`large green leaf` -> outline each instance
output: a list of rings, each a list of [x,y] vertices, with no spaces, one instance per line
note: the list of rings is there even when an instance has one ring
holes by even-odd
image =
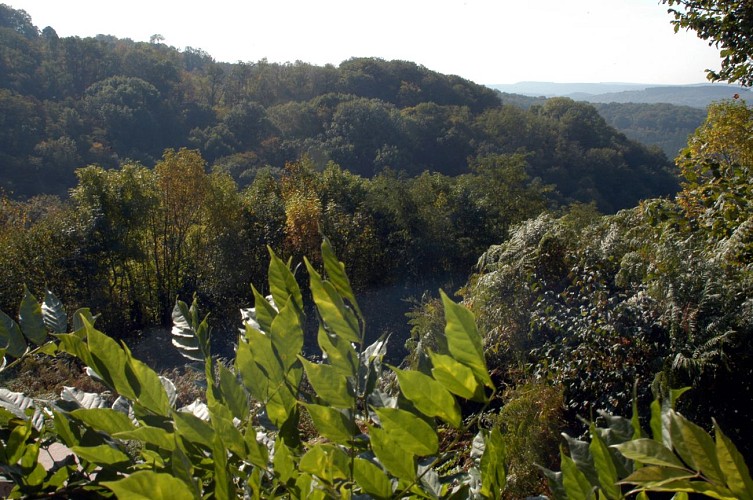
[[[27,346],[26,341],[22,333],[18,324],[11,318],[0,310],[0,347],[5,348],[7,354],[16,358],[20,358],[26,352]]]
[[[354,461],[354,468],[353,473],[356,483],[362,488],[363,492],[376,498],[381,499],[391,498],[392,494],[392,484],[384,470],[367,460],[356,457]]]
[[[179,411],[172,412],[176,432],[184,439],[196,445],[200,445],[207,448],[211,448],[214,438],[214,431],[211,426],[204,421],[190,413]]]
[[[488,372],[484,356],[481,336],[478,331],[473,314],[466,308],[452,301],[444,292],[440,291],[441,298],[443,303],[446,323],[445,332],[449,354],[457,361],[467,366],[472,370],[479,382],[490,388],[494,387]]]
[[[416,456],[426,456],[435,454],[438,450],[438,437],[434,429],[425,421],[409,412],[394,408],[372,408],[378,416],[381,427],[387,432],[391,439],[399,443],[404,450]]]
[[[272,323],[278,312],[272,305],[267,298],[265,298],[252,284],[252,290],[254,298],[254,305],[256,320],[258,323],[262,332],[270,333]]]
[[[89,308],[78,308],[74,313],[72,319],[72,327],[73,333],[83,329],[85,325],[83,319],[85,319],[90,325],[94,325],[96,318],[91,312]]]
[[[192,500],[196,498],[190,487],[185,483],[169,474],[146,471],[138,471],[118,481],[106,481],[101,484],[114,492],[117,498],[133,500]]]
[[[212,448],[212,457],[214,461],[214,498],[218,500],[235,500],[234,488],[232,482],[232,478],[228,470],[228,457],[226,444],[218,433],[214,436]]]
[[[360,327],[357,317],[351,309],[347,307],[333,285],[329,281],[325,281],[306,259],[306,264],[310,279],[310,288],[319,313],[326,326],[330,331],[346,340],[357,343],[361,341]]]
[[[253,426],[248,425],[244,434],[244,438],[248,452],[247,459],[256,466],[263,469],[267,467],[269,455],[267,447],[262,443],[257,440],[257,433]]]
[[[45,296],[45,298],[41,306],[44,324],[50,330],[54,333],[66,333],[67,329],[67,315],[62,303],[51,291],[47,290]]]
[[[416,478],[416,468],[415,457],[411,454],[401,449],[401,444],[393,439],[386,431],[375,427],[369,427],[369,435],[373,452],[385,468],[397,477],[409,481],[414,481]]]
[[[84,321],[89,353],[93,364],[91,367],[102,380],[121,395],[134,401],[138,398],[132,388],[126,375],[128,362],[128,358],[124,350],[115,341],[96,329],[85,320]]]
[[[332,485],[338,479],[346,479],[349,475],[349,458],[342,449],[335,445],[329,444],[317,444],[310,448],[303,456],[300,461],[299,467],[301,471],[311,474]]]
[[[24,295],[21,302],[19,312],[19,325],[25,337],[32,342],[38,345],[42,345],[45,341],[47,336],[47,331],[45,325],[41,306],[35,297],[30,292],[26,286],[24,286]]]
[[[724,481],[716,453],[716,447],[713,440],[708,433],[697,425],[691,422],[671,409],[670,431],[673,445],[682,459],[695,470],[700,472],[712,482],[723,486]]]
[[[347,409],[352,408],[355,404],[355,392],[349,380],[340,371],[329,365],[314,363],[310,362],[303,357],[299,357],[303,365],[308,379],[315,391],[318,397],[324,402],[336,408]]]
[[[449,356],[432,352],[428,352],[432,363],[432,377],[439,382],[447,389],[451,392],[465,399],[473,400],[481,402],[485,402],[487,398],[483,390],[483,386],[478,382],[472,370],[467,366],[458,362],[453,358]]]
[[[695,472],[687,470],[651,465],[638,469],[619,483],[622,484],[633,484],[640,488],[646,487],[650,488],[663,486],[669,483],[684,479],[691,479],[695,477]]]
[[[322,436],[334,442],[341,444],[348,444],[353,441],[355,435],[359,432],[353,421],[340,410],[326,406],[303,403],[312,419],[317,432]]]
[[[223,363],[218,363],[219,377],[219,385],[223,400],[232,413],[235,418],[242,419],[247,415],[249,410],[248,405],[248,398],[242,384],[238,382],[238,378],[235,373],[226,367]]]
[[[282,371],[273,351],[269,337],[247,326],[246,331],[246,337],[249,341],[240,341],[237,348],[235,364],[237,370],[245,387],[256,400],[266,402],[269,398],[272,391],[270,386],[273,384],[278,385],[283,383]],[[263,365],[256,362],[257,357],[263,361]],[[254,346],[253,352],[251,345],[252,341]]]
[[[438,382],[425,374],[415,371],[401,370],[394,367],[389,367],[396,373],[401,390],[407,399],[411,401],[417,409],[427,416],[438,417],[457,428],[461,423],[461,411],[458,403],[449,391],[448,391]]]
[[[128,431],[112,433],[112,436],[118,439],[138,441],[142,443],[152,445],[166,451],[171,452],[175,449],[175,442],[174,435],[164,429],[157,427],[143,425]]]

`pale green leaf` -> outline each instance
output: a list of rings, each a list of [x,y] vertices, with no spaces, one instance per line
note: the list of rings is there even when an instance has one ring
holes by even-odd
[[[117,498],[133,500],[192,500],[196,498],[190,487],[185,483],[169,474],[146,471],[138,471],[118,481],[106,481],[101,484],[114,492]]]
[[[425,421],[409,412],[395,408],[372,408],[378,416],[381,427],[389,435],[390,439],[400,443],[401,448],[415,456],[426,456],[436,454],[438,450],[438,437],[434,429]]]
[[[133,440],[152,445],[164,450],[172,452],[175,448],[175,442],[174,435],[162,428],[143,425],[129,431],[117,432],[112,433],[112,437],[123,440]]]
[[[461,414],[459,405],[451,393],[444,388],[440,383],[425,374],[415,371],[401,370],[394,367],[389,367],[396,373],[401,390],[407,399],[411,401],[417,409],[427,416],[437,417],[457,428],[461,423]]]

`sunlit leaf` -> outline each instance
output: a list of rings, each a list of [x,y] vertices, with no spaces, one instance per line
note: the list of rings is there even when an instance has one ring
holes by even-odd
[[[407,399],[411,401],[418,410],[428,416],[438,417],[455,427],[459,427],[461,423],[461,414],[459,405],[451,393],[444,388],[441,384],[425,374],[415,371],[401,370],[390,366],[390,368],[396,373],[401,390]]]
[[[373,463],[361,458],[356,457],[354,461],[354,478],[357,484],[365,491],[363,492],[380,499],[392,497],[392,484],[383,470]]]
[[[24,286],[24,295],[21,302],[19,312],[19,325],[25,337],[37,345],[41,345],[46,341],[47,333],[41,307],[36,298],[30,292],[26,286]]]
[[[466,308],[452,301],[444,292],[440,291],[442,302],[444,307],[446,324],[445,331],[449,353],[455,360],[467,366],[472,370],[479,382],[493,389],[493,384],[489,376],[483,351],[481,336],[478,331],[473,314]]]
[[[51,291],[47,290],[45,296],[45,298],[41,306],[44,324],[50,330],[54,333],[66,333],[67,329],[67,315],[62,303]]]
[[[136,500],[194,500],[194,495],[190,487],[185,483],[169,474],[146,471],[138,471],[118,481],[105,481],[101,484],[114,492],[117,498],[126,498]]]
[[[353,421],[340,410],[326,406],[311,404],[304,404],[312,419],[317,432],[324,437],[334,442],[342,444],[347,444],[353,440],[355,435],[359,432]]]
[[[427,456],[437,453],[439,444],[438,437],[434,429],[422,419],[404,410],[389,408],[374,408],[374,412],[378,415],[381,427],[387,432],[391,439],[399,443],[404,450],[418,456]]]

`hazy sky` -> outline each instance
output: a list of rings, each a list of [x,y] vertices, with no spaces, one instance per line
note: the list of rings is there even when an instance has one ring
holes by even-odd
[[[60,36],[105,34],[147,42],[152,34],[161,34],[166,44],[182,49],[188,46],[202,49],[221,62],[256,61],[266,57],[270,62],[292,62],[298,60],[315,64],[338,63],[353,56],[367,56],[414,61],[440,73],[456,74],[481,84],[510,83],[521,81],[675,83],[698,83],[706,81],[703,69],[719,67],[718,51],[688,32],[674,33],[670,16],[658,0],[386,0],[374,1],[342,0],[194,1],[131,0],[127,1],[79,0],[0,0],[16,9],[26,10],[40,29],[51,25]]]

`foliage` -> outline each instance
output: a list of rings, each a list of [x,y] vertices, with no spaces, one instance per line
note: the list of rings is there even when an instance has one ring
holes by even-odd
[[[57,301],[46,316],[31,296],[22,303],[20,322],[24,335],[41,343],[45,317],[57,332],[51,347],[74,356],[88,366],[88,370],[119,397],[110,409],[98,395],[68,392],[68,402],[34,402],[38,416],[32,420],[23,412],[23,395],[10,395],[2,410],[2,470],[16,484],[11,496],[43,494],[105,496],[109,494],[155,498],[252,497],[339,498],[360,494],[375,497],[498,497],[505,485],[504,452],[499,431],[478,430],[471,452],[476,464],[471,471],[438,472],[442,463],[459,452],[459,437],[478,426],[478,417],[463,420],[458,398],[488,403],[494,394],[472,314],[443,295],[446,326],[443,346],[431,354],[431,373],[389,367],[397,378],[400,394],[390,395],[379,389],[386,337],[367,347],[364,343],[364,321],[344,269],[326,240],[322,246],[322,264],[326,279],[306,260],[319,325],[318,340],[324,361],[315,362],[303,357],[302,293],[288,265],[271,252],[268,299],[254,289],[255,308],[247,312],[232,366],[216,363],[209,348],[209,328],[196,307],[178,301],[173,312],[173,339],[180,352],[204,365],[207,402],[178,410],[174,406],[175,386],[132,356],[131,352],[94,328],[91,316],[77,314],[69,331]],[[53,442],[63,442],[71,454],[48,471],[36,459]],[[313,440],[303,440],[298,420],[305,411],[319,436]],[[460,430],[452,442],[439,444],[438,423]]]
[[[709,41],[709,45],[719,48],[722,65],[720,71],[707,70],[708,78],[713,81],[721,81],[737,82],[746,87],[753,85],[753,68],[751,60],[753,56],[753,14],[748,3],[743,0],[662,0],[662,3],[669,6],[668,12],[674,16],[675,33],[681,28],[695,31],[700,39]]]

